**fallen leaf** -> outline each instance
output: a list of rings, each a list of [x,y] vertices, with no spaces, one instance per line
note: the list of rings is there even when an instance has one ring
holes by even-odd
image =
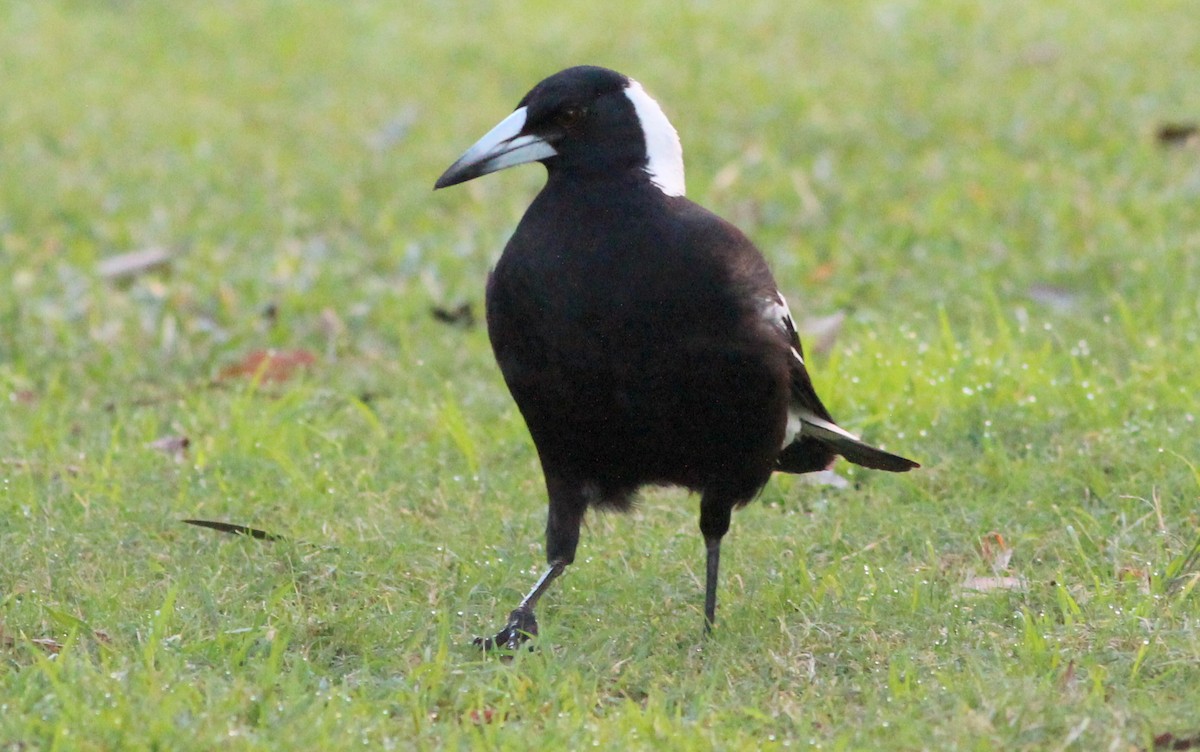
[[[0,627],[0,647],[7,648],[11,648],[16,646],[22,642],[26,642],[40,648],[46,652],[53,654],[59,653],[64,645],[53,638],[34,638],[26,640],[17,638],[10,635]]]
[[[159,451],[170,456],[177,461],[182,461],[186,456],[187,450],[190,445],[190,439],[186,436],[166,436],[149,443],[148,447]]]
[[[319,327],[322,333],[328,340],[332,341],[345,333],[346,327],[341,318],[333,308],[327,307],[322,309],[319,318]]]
[[[1007,543],[1001,533],[992,531],[980,539],[980,550],[981,556],[989,565],[994,573],[998,575],[1007,570],[1013,554],[1013,550]]]
[[[713,192],[718,192],[727,190],[737,182],[741,174],[741,166],[736,160],[730,162],[718,170],[713,179],[710,188]]]
[[[1063,674],[1059,677],[1058,684],[1060,690],[1064,690],[1068,688],[1074,680],[1076,673],[1076,668],[1074,660],[1070,660]]]
[[[808,274],[808,280],[813,283],[823,283],[829,281],[834,275],[836,271],[836,265],[832,260],[818,265],[811,270]]]
[[[809,176],[804,170],[796,169],[791,172],[793,186],[801,203],[800,217],[805,221],[812,221],[820,217],[824,212],[823,207]]]
[[[1059,312],[1067,312],[1077,307],[1080,297],[1078,293],[1061,286],[1040,283],[1031,285],[1028,289],[1027,294],[1034,301],[1047,306]]]
[[[1185,750],[1200,749],[1200,734],[1193,734],[1186,736],[1177,736],[1169,732],[1154,736],[1154,750]]]
[[[803,339],[806,344],[805,348],[807,352],[818,354],[826,354],[832,350],[843,328],[846,317],[845,311],[839,311],[827,316],[806,318],[801,324],[800,328],[803,333]]]
[[[473,327],[475,323],[475,315],[470,302],[465,302],[452,309],[440,306],[432,306],[430,312],[434,319],[440,322],[468,329]]]
[[[37,403],[39,398],[38,394],[32,390],[24,389],[13,391],[10,395],[10,401],[23,405],[31,405]]]
[[[811,485],[829,487],[840,489],[846,488],[850,486],[849,480],[832,470],[826,470],[806,474],[799,476],[802,481]]]
[[[52,654],[57,654],[63,649],[63,644],[52,638],[33,638],[28,642],[42,649],[46,652]]]
[[[1164,123],[1157,128],[1156,135],[1157,141],[1164,146],[1181,146],[1200,138],[1200,126],[1195,123]]]
[[[284,536],[258,529],[234,523],[195,519],[183,519],[184,523],[235,535],[245,535],[259,540],[274,541],[287,540]]]
[[[317,357],[307,350],[298,349],[285,351],[267,350],[257,350],[253,351],[237,362],[222,369],[219,374],[220,381],[235,378],[257,378],[262,382],[283,382],[292,377],[297,370],[315,365]]]
[[[1026,588],[1027,584],[1023,577],[1001,576],[999,577],[968,577],[962,584],[962,588],[977,592],[987,592],[1001,590],[1022,590]]]
[[[481,710],[473,710],[469,712],[469,717],[472,722],[478,725],[490,724],[497,720],[504,720],[507,715],[498,712],[492,708],[485,708]]]
[[[149,248],[120,254],[102,259],[98,264],[97,269],[100,276],[110,281],[114,281],[139,275],[168,263],[172,257],[170,252],[160,247]]]
[[[27,469],[33,471],[43,470],[44,466],[42,462],[26,460],[21,458],[0,458],[0,465],[8,466],[20,469]],[[82,470],[81,466],[67,464],[63,468],[67,475],[75,476],[81,474]]]
[[[1150,573],[1143,569],[1135,567],[1124,566],[1119,568],[1116,574],[1119,582],[1132,582],[1137,584],[1139,592],[1145,594],[1149,594],[1152,579]]]

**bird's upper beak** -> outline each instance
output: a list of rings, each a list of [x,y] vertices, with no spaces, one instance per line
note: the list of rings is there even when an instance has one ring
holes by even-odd
[[[435,190],[468,181],[477,177],[516,165],[540,160],[557,155],[555,148],[540,136],[522,133],[528,113],[525,107],[520,107],[493,128],[473,145],[439,177],[434,186]]]

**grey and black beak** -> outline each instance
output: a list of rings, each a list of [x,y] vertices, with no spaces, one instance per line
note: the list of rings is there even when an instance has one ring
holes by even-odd
[[[434,186],[435,190],[468,181],[480,176],[517,165],[540,160],[557,155],[557,152],[551,144],[540,136],[522,133],[528,113],[525,107],[520,107],[493,128],[470,148],[438,178]]]

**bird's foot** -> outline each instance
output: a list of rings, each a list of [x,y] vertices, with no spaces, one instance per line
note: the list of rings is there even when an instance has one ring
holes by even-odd
[[[507,624],[493,637],[479,637],[474,639],[473,644],[487,651],[498,649],[517,650],[527,641],[538,635],[538,625],[532,609],[525,607],[519,607],[510,613]]]

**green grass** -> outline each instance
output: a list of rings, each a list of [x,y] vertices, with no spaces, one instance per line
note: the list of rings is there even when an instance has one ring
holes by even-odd
[[[1157,124],[1200,119],[1200,2],[954,2],[643,4],[325,2],[0,1],[0,750],[542,748],[1131,749],[1200,732],[1200,607],[1195,590],[1200,488],[1200,150],[1157,145]],[[470,637],[495,628],[541,567],[544,494],[534,450],[494,366],[484,330],[451,328],[430,319],[431,304],[481,303],[485,273],[543,177],[533,166],[432,195],[435,176],[545,75],[579,61],[607,64],[639,78],[661,101],[685,140],[690,196],[736,221],[762,246],[800,317],[847,310],[850,317],[832,353],[812,359],[816,385],[843,424],[925,463],[905,477],[838,468],[853,484],[841,490],[780,476],[736,519],[725,548],[718,633],[700,641],[703,553],[694,498],[655,490],[631,517],[591,517],[576,564],[542,604],[540,649],[507,663],[469,648]],[[217,377],[254,348],[309,349],[317,366],[281,384]],[[117,283],[98,274],[99,259],[151,246],[175,254],[168,267]],[[973,591],[963,583],[996,574],[982,551],[1001,533],[1025,587]],[[286,534],[294,543],[260,543],[182,526],[182,517],[229,519]],[[172,434],[191,440],[181,461],[148,445]]]

